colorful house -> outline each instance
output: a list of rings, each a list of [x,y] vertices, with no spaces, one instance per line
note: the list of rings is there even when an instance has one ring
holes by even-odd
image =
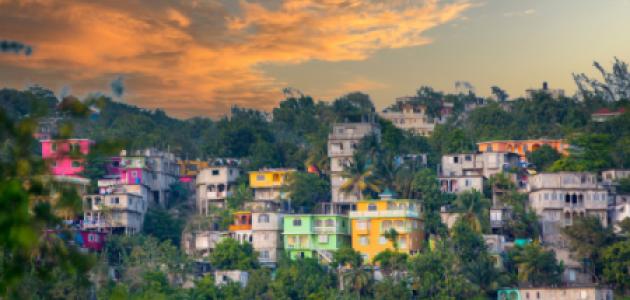
[[[364,200],[357,202],[356,209],[350,212],[350,216],[352,229],[352,246],[356,251],[360,252],[366,262],[371,262],[377,254],[387,249],[394,250],[394,244],[384,235],[394,229],[397,233],[397,250],[404,253],[413,254],[420,250],[423,235],[422,206],[417,200],[393,199],[391,193],[387,194],[383,193],[380,200]]]
[[[569,149],[570,145],[564,140],[558,139],[553,140],[551,139],[537,139],[533,140],[503,140],[489,141],[477,143],[478,151],[483,152],[510,152],[517,153],[521,158],[525,162],[527,153],[535,151],[544,145],[548,145],[563,155],[569,155]]]
[[[42,158],[50,162],[50,171],[52,175],[59,176],[78,176],[84,169],[85,156],[89,153],[92,141],[88,139],[75,139],[49,140],[41,140]]]
[[[197,160],[178,160],[180,181],[185,183],[189,182],[193,182],[195,178],[199,173],[203,169],[209,167],[209,163],[207,161]]]
[[[249,172],[249,182],[250,186],[254,191],[254,201],[262,201],[280,203],[284,200],[288,200],[288,195],[281,190],[288,184],[288,175],[296,171],[295,169],[260,169],[262,170]]]
[[[230,236],[241,243],[247,242],[252,244],[252,213],[248,211],[238,211],[233,214],[233,223],[229,227]]]
[[[332,252],[333,252],[345,246],[350,246],[350,225],[346,216],[339,215],[317,214],[301,214],[297,215],[285,215],[283,220],[284,236],[284,247],[286,251],[291,259],[308,258],[317,258],[325,262],[332,262]]]

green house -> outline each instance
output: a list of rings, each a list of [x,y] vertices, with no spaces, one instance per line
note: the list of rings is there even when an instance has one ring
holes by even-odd
[[[330,262],[332,259],[332,252],[337,250],[345,246],[350,246],[350,224],[347,216],[335,215],[311,214],[302,214],[298,215],[285,215],[283,222],[284,233],[284,247],[286,251],[291,259],[306,258],[317,258],[325,262]]]

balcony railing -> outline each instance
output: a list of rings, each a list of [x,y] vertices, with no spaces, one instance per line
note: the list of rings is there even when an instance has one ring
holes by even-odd
[[[413,231],[415,229],[410,225],[404,225],[402,226],[395,226],[381,227],[380,229],[380,233],[385,233],[391,230],[392,229],[396,230],[396,232],[401,233],[409,233]]]
[[[235,231],[246,230],[250,230],[252,229],[252,225],[250,224],[236,224],[238,225],[233,224],[231,225],[229,225],[229,231]]]
[[[415,218],[419,218],[420,216],[419,212],[411,210],[384,210],[382,211],[353,211],[349,213],[350,218],[391,218],[402,217]]]
[[[313,228],[313,232],[318,233],[334,233],[338,231],[339,231],[336,226],[314,226]]]

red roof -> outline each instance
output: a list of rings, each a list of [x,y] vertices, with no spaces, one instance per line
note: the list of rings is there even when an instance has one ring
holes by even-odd
[[[615,111],[611,111],[610,109],[606,108],[602,108],[593,113],[595,115],[608,115],[617,114],[621,114],[625,112],[625,108],[622,107]]]

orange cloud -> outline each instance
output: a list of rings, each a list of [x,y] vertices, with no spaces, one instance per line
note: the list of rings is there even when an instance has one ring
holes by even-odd
[[[287,85],[260,71],[259,66],[266,64],[295,64],[313,60],[336,61],[365,59],[379,49],[417,46],[431,42],[421,34],[429,29],[459,17],[471,4],[465,1],[442,4],[436,0],[419,1],[401,0],[380,1],[358,0],[285,0],[273,5],[266,2],[239,1],[174,2],[164,0],[88,2],[51,0],[29,1],[15,1],[1,0],[0,5],[0,36],[34,45],[33,55],[29,58],[0,56],[0,68],[12,71],[0,73],[0,80],[11,86],[20,87],[27,81],[53,87],[70,84],[75,92],[84,93],[107,88],[109,81],[119,74],[124,76],[128,92],[125,97],[129,102],[152,108],[164,108],[179,116],[207,115],[212,116],[223,114],[233,104],[264,109],[272,108],[281,97],[281,88]],[[375,84],[362,79],[358,87]]]

